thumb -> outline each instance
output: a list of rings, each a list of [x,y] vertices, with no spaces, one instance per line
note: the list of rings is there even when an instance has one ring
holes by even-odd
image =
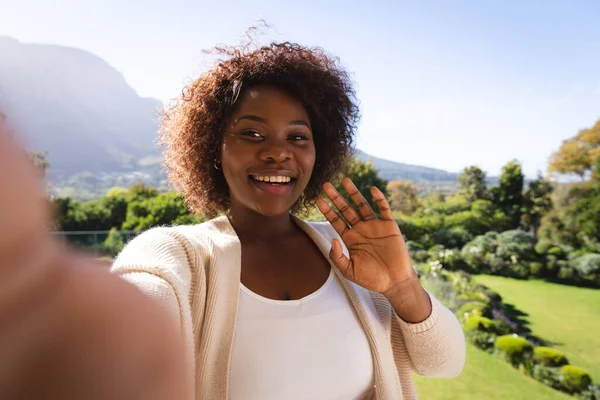
[[[342,245],[338,239],[333,239],[331,249],[329,253],[330,258],[334,264],[343,275],[349,278],[353,275],[351,273],[352,269],[352,261],[347,258],[344,254],[342,250]]]

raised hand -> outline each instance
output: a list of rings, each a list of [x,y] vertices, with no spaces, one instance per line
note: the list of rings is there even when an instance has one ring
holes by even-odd
[[[367,201],[350,179],[346,177],[342,181],[342,185],[358,208],[358,214],[339,193],[331,183],[327,182],[324,186],[325,193],[342,215],[344,219],[337,213],[322,199],[317,200],[317,206],[341,237],[349,252],[349,258],[342,253],[342,248],[335,238],[332,245],[331,258],[340,271],[350,280],[367,289],[383,293],[389,290],[397,284],[414,276],[414,271],[401,232],[393,216],[388,202],[382,192],[376,187],[371,187],[371,193],[377,204],[382,218],[377,218]]]
[[[331,260],[347,279],[369,290],[379,292],[385,295],[402,318],[410,322],[420,322],[428,316],[431,310],[431,304],[427,295],[421,286],[412,265],[408,251],[397,223],[393,217],[389,204],[384,195],[378,188],[372,187],[370,191],[377,204],[381,218],[377,217],[364,197],[348,177],[342,179],[342,185],[358,209],[358,214],[329,182],[324,184],[324,192],[341,214],[343,218],[322,199],[317,200],[317,206],[337,232],[348,249],[349,258],[343,254],[341,245],[337,239],[333,240],[330,256]]]

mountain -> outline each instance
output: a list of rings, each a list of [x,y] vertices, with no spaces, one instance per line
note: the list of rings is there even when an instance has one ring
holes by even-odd
[[[156,111],[163,106],[158,100],[140,97],[127,83],[122,75],[102,59],[86,51],[61,46],[22,43],[12,38],[0,36],[0,109],[8,115],[10,121],[23,136],[25,143],[30,150],[47,152],[50,165],[48,176],[57,190],[55,194],[85,200],[98,197],[114,186],[128,186],[142,182],[164,190],[168,187],[160,169],[160,158],[154,142],[158,128]],[[383,178],[390,180],[413,180],[423,191],[440,190],[450,192],[456,188],[457,174],[437,169],[380,159],[357,150],[356,155],[365,162],[370,159]]]
[[[153,143],[157,131],[156,112],[162,105],[158,100],[140,97],[126,82],[121,74],[100,58],[84,50],[52,45],[26,44],[8,37],[0,37],[0,109],[4,111],[23,138],[28,148],[37,151],[47,151],[50,164],[49,177],[54,178],[64,178],[83,171],[95,173],[132,171],[138,169],[137,160],[158,155]]]
[[[373,166],[378,170],[381,177],[389,181],[394,180],[410,180],[414,182],[430,181],[441,182],[456,182],[458,178],[458,174],[449,172],[442,170],[433,168],[402,163],[383,159],[371,156],[361,150],[357,149],[354,154],[360,159],[365,162],[370,160]]]

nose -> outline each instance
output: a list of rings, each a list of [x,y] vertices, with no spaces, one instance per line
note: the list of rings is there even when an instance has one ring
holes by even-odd
[[[286,161],[290,159],[292,155],[289,145],[286,141],[274,140],[265,140],[263,147],[260,152],[260,157],[262,161],[269,162],[273,162],[280,163]]]

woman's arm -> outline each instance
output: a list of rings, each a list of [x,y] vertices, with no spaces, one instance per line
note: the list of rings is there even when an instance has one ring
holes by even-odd
[[[0,119],[0,399],[15,399],[43,398],[48,399],[163,399],[186,398],[185,385],[179,372],[184,366],[181,340],[167,314],[134,287],[112,275],[94,260],[68,250],[45,230],[51,218],[42,187],[31,164]]]
[[[408,352],[412,368],[418,374],[429,377],[456,377],[461,373],[464,367],[466,355],[465,339],[462,327],[452,312],[437,300],[434,296],[427,292],[420,285],[412,290],[406,290],[405,293],[424,293],[430,306],[415,307],[414,305],[424,301],[419,298],[414,300],[406,299],[392,299],[391,301],[394,321],[393,328],[400,329]],[[405,315],[403,305],[413,304],[407,308],[416,310],[423,309],[431,312],[424,314],[426,318],[417,323],[410,323],[400,317]]]

